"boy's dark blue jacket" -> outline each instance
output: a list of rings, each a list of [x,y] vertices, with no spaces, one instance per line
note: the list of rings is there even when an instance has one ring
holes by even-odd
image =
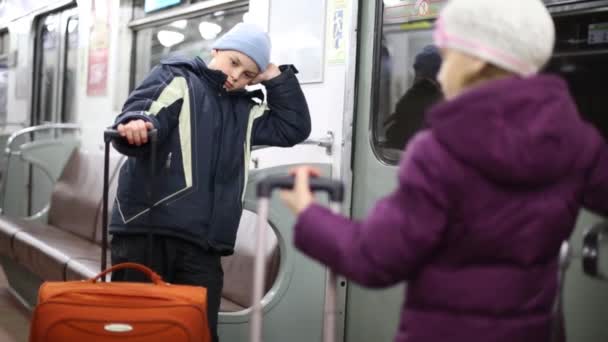
[[[111,218],[110,233],[115,234],[134,234],[149,233],[181,237],[224,255],[232,254],[242,210],[242,198],[246,180],[251,145],[293,146],[309,137],[311,124],[307,103],[295,75],[298,71],[292,66],[281,66],[281,75],[263,83],[267,90],[268,104],[253,99],[263,93],[242,91],[226,92],[223,87],[227,76],[219,71],[208,69],[201,59],[171,58],[160,63],[130,95],[116,121],[116,125],[137,119],[149,120],[158,130],[158,142],[154,171],[150,172],[150,143],[139,147],[115,140],[114,145],[119,152],[131,156],[121,169],[116,199]]]

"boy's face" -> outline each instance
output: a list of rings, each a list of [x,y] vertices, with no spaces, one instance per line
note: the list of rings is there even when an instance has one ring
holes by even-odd
[[[228,76],[224,88],[228,91],[232,91],[241,89],[250,84],[253,79],[258,75],[260,71],[255,62],[248,56],[240,52],[232,50],[213,50],[212,53],[213,58],[209,64],[208,68],[221,71]]]

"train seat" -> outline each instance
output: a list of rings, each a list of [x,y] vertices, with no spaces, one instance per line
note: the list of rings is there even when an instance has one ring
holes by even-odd
[[[12,258],[40,277],[45,280],[65,280],[68,261],[74,259],[78,260],[99,259],[100,247],[94,240],[96,227],[95,223],[101,207],[103,180],[99,171],[103,169],[103,155],[99,153],[88,153],[76,148],[70,157],[53,189],[48,216],[48,223],[44,224],[17,218],[0,217],[0,244],[2,253]],[[116,170],[122,158],[114,157],[111,163],[112,170]]]
[[[100,272],[102,220],[103,153],[90,153],[77,148],[71,155],[52,191],[47,224],[4,216],[0,216],[0,254],[4,254],[44,280],[77,280],[90,278]],[[254,224],[244,224],[239,228],[234,255],[221,259],[224,272],[224,288],[221,301],[221,312],[234,312],[244,310],[252,305],[253,269],[255,254],[255,238],[256,230]],[[267,234],[265,259],[267,272],[266,289],[269,290],[278,274],[280,256],[278,240],[275,234]],[[117,183],[117,172],[125,157],[112,156],[110,174],[111,179],[109,199],[115,198]],[[108,252],[108,264],[110,259]]]

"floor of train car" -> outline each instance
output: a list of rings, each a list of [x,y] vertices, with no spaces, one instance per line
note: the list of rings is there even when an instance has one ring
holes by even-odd
[[[30,314],[11,294],[8,289],[8,284],[1,266],[0,267],[0,342],[24,342],[28,340],[30,316]]]

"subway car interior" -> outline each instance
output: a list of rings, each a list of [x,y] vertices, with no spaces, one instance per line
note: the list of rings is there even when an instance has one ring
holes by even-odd
[[[27,342],[41,284],[48,281],[80,281],[96,277],[110,253],[103,255],[103,210],[104,130],[113,124],[128,97],[155,67],[170,57],[201,58],[206,64],[213,58],[212,47],[219,37],[241,22],[254,23],[268,33],[272,41],[271,62],[296,66],[298,81],[308,103],[312,125],[309,138],[290,148],[254,146],[244,153],[248,174],[244,179],[241,217],[233,255],[222,257],[223,283],[217,330],[221,341],[248,342],[256,303],[253,295],[257,226],[263,226],[266,234],[261,260],[266,270],[260,305],[263,322],[263,342],[300,342],[321,341],[325,331],[324,314],[330,270],[293,247],[296,218],[276,195],[270,198],[267,221],[259,222],[256,184],[267,176],[286,175],[294,166],[315,165],[323,175],[345,184],[345,198],[339,210],[346,217],[359,220],[368,214],[377,200],[391,193],[398,182],[397,173],[405,146],[424,126],[424,112],[444,99],[435,81],[422,86],[435,91],[422,95],[413,90],[417,78],[413,66],[421,54],[432,54],[433,32],[439,12],[449,0],[0,0],[0,342]],[[541,72],[556,75],[565,80],[583,119],[591,123],[608,140],[608,95],[604,84],[608,78],[608,0],[543,0],[555,23],[556,35],[553,57]],[[582,208],[570,239],[564,242],[560,255],[559,292],[556,305],[563,319],[557,320],[568,342],[608,342],[608,272],[608,227],[604,218]],[[337,275],[334,341],[346,342],[391,341],[395,338],[407,283],[384,289],[370,289]],[[120,170],[128,158],[113,150],[109,157],[109,205],[115,202]],[[409,120],[397,124],[394,113],[406,112]],[[317,198],[324,205],[330,205],[329,197],[321,193]]]

